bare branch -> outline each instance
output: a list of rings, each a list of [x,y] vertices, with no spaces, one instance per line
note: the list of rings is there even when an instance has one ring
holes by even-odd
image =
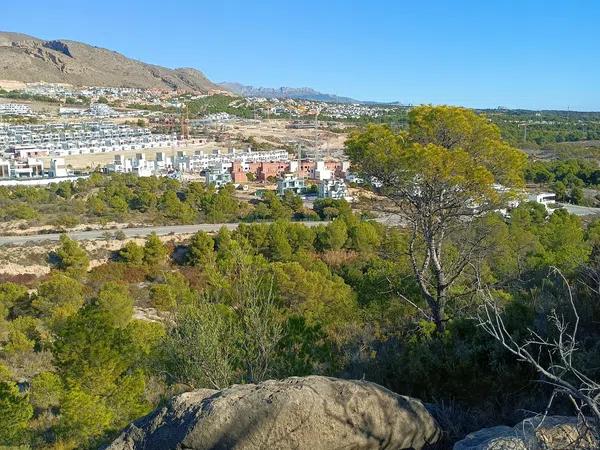
[[[596,433],[600,431],[600,384],[590,378],[574,365],[573,357],[578,348],[577,335],[580,319],[575,304],[571,288],[567,280],[558,269],[553,268],[553,273],[560,278],[566,287],[568,301],[575,318],[573,325],[569,324],[563,316],[560,316],[553,310],[548,317],[549,323],[553,325],[559,337],[552,340],[543,337],[538,333],[529,329],[529,338],[525,339],[523,343],[518,343],[508,330],[502,317],[502,312],[490,292],[486,291],[485,300],[477,317],[478,325],[517,358],[533,367],[542,377],[541,382],[551,385],[554,389],[542,417],[547,415],[555,398],[559,395],[569,398],[582,422],[587,424],[591,422]],[[543,363],[545,355],[549,362]]]

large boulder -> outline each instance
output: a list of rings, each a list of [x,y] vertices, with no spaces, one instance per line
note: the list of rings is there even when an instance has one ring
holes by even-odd
[[[527,419],[515,426],[515,431],[519,433],[527,445],[532,448],[547,450],[565,450],[569,449],[578,450],[597,450],[600,446],[598,440],[591,431],[589,427],[576,417],[560,416],[549,416],[545,417],[540,416]]]
[[[442,434],[439,426],[420,401],[396,394],[374,383],[315,376],[305,377],[294,377],[279,381],[268,381],[258,384],[236,385],[220,391],[203,390],[190,392],[173,398],[168,404],[129,426],[108,448],[114,450],[187,449],[191,450],[210,449],[342,449],[421,449],[427,444],[436,442]]]
[[[513,427],[501,426],[483,429],[470,434],[454,445],[454,450],[584,450],[597,450],[600,446],[596,436],[583,424],[576,417],[556,416],[539,416],[522,421]]]

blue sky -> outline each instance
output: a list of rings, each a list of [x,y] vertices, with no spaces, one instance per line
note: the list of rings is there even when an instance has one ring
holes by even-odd
[[[212,81],[233,81],[262,86],[309,86],[322,91],[367,100],[457,104],[473,107],[503,106],[542,109],[600,110],[600,2],[591,0],[536,1],[532,0],[362,1],[313,0],[297,1],[155,1],[99,0],[95,1],[29,0],[25,2],[5,0],[0,17],[0,30],[21,32],[44,38],[68,38],[119,51],[127,56],[168,67],[194,67],[204,71]]]

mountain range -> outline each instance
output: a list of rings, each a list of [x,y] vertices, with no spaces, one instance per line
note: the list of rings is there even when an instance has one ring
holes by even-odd
[[[254,97],[275,98],[300,99],[339,103],[363,103],[354,99],[320,92],[308,87],[300,88],[283,87],[275,88],[258,87],[246,85],[234,82],[224,82],[218,84],[223,88],[233,93],[247,97]]]
[[[363,103],[350,98],[320,92],[308,87],[300,88],[283,87],[275,88],[255,87],[233,82],[213,83],[201,71],[191,68],[180,68],[172,69],[151,64],[129,58],[117,52],[75,41],[62,39],[45,40],[24,34],[0,31],[0,80],[8,80],[28,83],[37,82],[64,83],[76,86],[96,86],[150,88],[186,91],[198,93],[209,93],[227,92],[246,97],[255,97],[301,99],[339,103]]]
[[[0,32],[0,80],[11,80],[25,82],[41,82],[64,83],[76,86],[98,86],[152,88],[209,93],[223,91],[220,87],[208,80],[201,71],[191,68],[183,68],[171,69],[131,59],[117,52],[69,40],[45,40],[19,33]]]

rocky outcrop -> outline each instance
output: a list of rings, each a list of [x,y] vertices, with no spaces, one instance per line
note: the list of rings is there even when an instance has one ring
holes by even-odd
[[[600,443],[590,430],[574,417],[556,416],[549,416],[544,418],[538,417],[527,419],[513,427],[501,426],[483,429],[470,434],[454,445],[454,450],[584,450],[596,450],[600,447]]]
[[[441,433],[439,426],[420,401],[393,393],[378,385],[364,381],[354,381],[315,376],[301,378],[294,377],[279,381],[269,381],[255,385],[236,385],[220,391],[201,390],[183,394],[174,398],[165,406],[131,425],[108,447],[112,450],[207,449],[311,449],[419,449],[438,440]]]
[[[48,41],[43,43],[42,45],[46,48],[59,52],[69,57],[73,57],[71,53],[67,44],[61,41],[57,40],[52,40],[54,41]]]

